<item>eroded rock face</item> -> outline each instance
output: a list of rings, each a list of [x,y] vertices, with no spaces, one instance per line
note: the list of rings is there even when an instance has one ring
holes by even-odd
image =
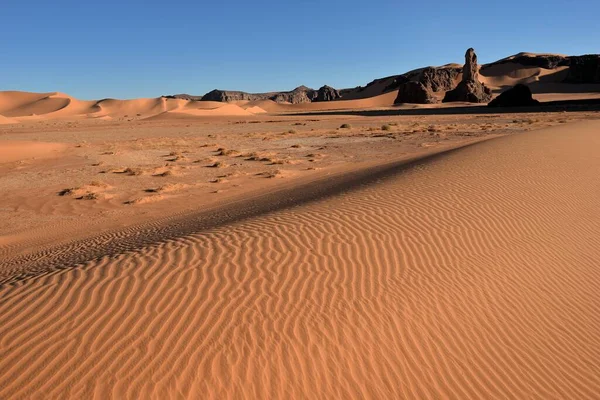
[[[479,78],[477,70],[477,57],[473,49],[469,48],[465,55],[465,64],[463,68],[463,75],[462,80],[455,89],[446,92],[443,102],[463,102],[480,103],[489,102],[491,99],[491,90],[479,81]]]
[[[316,94],[315,90],[304,86],[300,86],[291,91],[287,92],[283,92],[277,93],[268,98],[278,103],[289,103],[294,104],[307,103],[312,101]]]
[[[539,101],[533,99],[531,91],[529,87],[523,84],[518,84],[513,87],[507,90],[502,93],[488,104],[489,107],[516,107],[533,106],[539,104]]]
[[[461,71],[461,68],[443,67],[426,67],[421,73],[420,82],[434,92],[451,90],[454,86],[457,78]]]
[[[399,92],[394,104],[403,103],[430,104],[439,102],[435,94],[437,92],[450,90],[454,87],[455,82],[461,71],[460,68],[446,66],[444,67],[426,67],[417,74],[412,74],[408,76],[403,76],[403,81],[396,79],[399,82],[397,86]]]
[[[481,103],[488,102],[492,96],[491,90],[483,85],[482,83],[474,81],[461,81],[456,88],[447,92],[442,102],[460,102]]]
[[[414,81],[411,81],[400,84],[399,89],[398,95],[394,102],[395,104],[404,103],[429,104],[436,103],[437,99],[432,92],[431,89],[424,85],[423,83]]]
[[[478,81],[477,61],[477,57],[473,48],[469,48],[465,54],[465,63],[463,69],[463,76],[462,81]]]
[[[600,54],[589,54],[591,55],[573,56],[569,57],[569,73],[565,81],[569,83],[600,83]]]
[[[327,101],[332,101],[341,98],[339,91],[338,91],[332,87],[325,85],[320,88],[317,92],[315,98],[312,100],[316,102]]]
[[[291,91],[282,92],[260,93],[255,94],[238,91],[226,91],[216,89],[206,94],[200,98],[195,98],[204,101],[211,101],[228,102],[244,100],[250,101],[261,100],[271,100],[280,103],[289,103],[293,104],[306,103],[314,101],[329,101],[339,99],[341,96],[338,90],[326,85],[317,91],[313,89],[303,86],[298,87]],[[180,95],[173,97],[180,98],[193,97],[188,95]]]
[[[249,101],[260,100],[268,98],[267,96],[252,94],[244,92],[238,91],[226,91],[216,89],[204,95],[201,99],[204,101],[212,101],[225,102],[247,100]]]

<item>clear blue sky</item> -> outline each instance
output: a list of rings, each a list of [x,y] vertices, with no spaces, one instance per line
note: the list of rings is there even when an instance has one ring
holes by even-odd
[[[520,51],[572,54],[600,53],[600,0],[484,1],[315,0],[295,1],[278,0],[210,1],[124,1],[104,0],[94,1],[0,0],[0,90],[62,91],[83,99],[151,97],[177,93],[203,94],[213,88],[242,90],[253,92],[291,89],[302,84],[316,88],[326,84],[339,88],[363,85],[376,78],[405,72],[418,67],[462,61],[467,47],[475,47],[481,62],[489,62]]]

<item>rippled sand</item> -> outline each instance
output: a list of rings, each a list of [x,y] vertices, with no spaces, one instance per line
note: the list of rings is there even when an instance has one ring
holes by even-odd
[[[19,264],[18,279],[5,276],[0,292],[0,398],[249,398],[595,398],[600,392],[600,269],[600,174],[600,122],[587,122],[499,138],[412,163],[398,163],[339,177],[339,185],[327,184],[311,198],[301,188],[286,190],[283,204],[254,202],[255,213],[231,209],[232,218],[210,223],[198,218],[199,231],[181,219],[143,231],[112,233],[71,246],[52,249],[24,258],[0,261],[3,272]],[[96,258],[95,247],[113,255]],[[163,233],[169,240],[149,245]]]

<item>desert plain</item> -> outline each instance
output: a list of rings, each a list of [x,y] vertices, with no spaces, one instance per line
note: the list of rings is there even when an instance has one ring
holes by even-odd
[[[600,113],[593,107],[495,109],[471,104],[394,105],[398,90],[362,98],[303,104],[280,104],[269,100],[217,102],[165,97],[151,99],[82,101],[62,93],[0,92],[0,399],[13,398],[432,398],[599,398],[600,387]],[[532,87],[538,101],[599,100],[600,85],[565,86],[553,82]],[[534,76],[543,78],[547,71],[505,65],[485,82],[495,90]]]

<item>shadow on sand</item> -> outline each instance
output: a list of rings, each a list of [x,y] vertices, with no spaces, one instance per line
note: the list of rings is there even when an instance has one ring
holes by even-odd
[[[395,109],[375,110],[337,110],[313,112],[290,113],[284,115],[289,116],[300,115],[317,116],[330,115],[379,116],[423,115],[444,115],[467,114],[490,114],[513,113],[530,113],[553,112],[579,112],[600,111],[600,99],[587,99],[585,100],[571,100],[543,102],[536,106],[520,107],[489,107],[480,105],[474,106],[461,106],[441,108]]]

